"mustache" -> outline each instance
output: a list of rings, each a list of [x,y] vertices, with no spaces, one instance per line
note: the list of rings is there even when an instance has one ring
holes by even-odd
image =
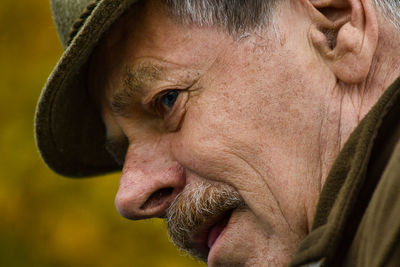
[[[203,240],[203,246],[199,247],[199,244],[195,245],[196,235],[200,235],[203,230],[203,236],[205,231],[211,227],[213,223],[225,216],[234,209],[246,207],[245,203],[237,191],[231,186],[224,184],[199,183],[201,184],[189,184],[184,189],[175,199],[170,206],[167,212],[167,224],[169,236],[172,242],[182,250],[187,252],[191,255],[206,262],[209,250],[206,244],[208,240]]]

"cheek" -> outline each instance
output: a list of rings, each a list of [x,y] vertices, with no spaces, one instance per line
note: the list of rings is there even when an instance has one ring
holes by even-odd
[[[248,127],[252,122],[250,115],[239,111],[237,104],[233,104],[234,110],[230,110],[231,103],[225,101],[224,104],[211,103],[209,105],[194,107],[188,111],[181,132],[174,134],[172,150],[175,158],[186,169],[188,181],[193,176],[209,181],[223,182],[234,187],[243,198],[251,211],[260,221],[266,227],[275,220],[272,214],[279,214],[272,194],[264,179],[274,177],[269,165],[271,161],[268,155],[269,148],[265,144],[265,140],[258,137],[259,131],[253,131]]]
[[[251,102],[246,95],[240,95],[222,88],[217,91],[204,92],[196,100],[189,103],[189,107],[180,131],[174,135],[172,149],[175,156],[182,165],[203,177],[214,180],[229,180],[231,184],[235,177],[243,177],[248,170],[242,161],[260,150],[257,139],[252,130],[257,127],[255,119],[251,117],[255,112],[249,102]]]

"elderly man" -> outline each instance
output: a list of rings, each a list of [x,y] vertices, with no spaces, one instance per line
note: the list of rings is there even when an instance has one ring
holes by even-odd
[[[53,0],[52,7],[65,52],[42,93],[36,116],[36,138],[43,158],[50,167],[62,175],[81,177],[122,170],[116,206],[121,215],[129,219],[166,218],[171,239],[180,248],[214,266],[397,266],[400,262],[400,144],[400,80],[396,80],[400,73],[400,2],[392,0],[215,0],[147,0],[99,0],[88,4],[86,0]]]

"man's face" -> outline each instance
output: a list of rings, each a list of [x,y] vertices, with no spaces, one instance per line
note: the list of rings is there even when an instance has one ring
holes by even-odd
[[[117,210],[124,216],[133,219],[169,216],[169,228],[173,240],[183,239],[179,245],[208,261],[209,265],[286,265],[299,242],[308,233],[315,205],[321,185],[314,178],[319,175],[319,148],[318,143],[326,93],[322,89],[332,86],[333,79],[311,48],[307,38],[307,20],[302,17],[301,6],[284,4],[280,5],[276,33],[269,29],[235,38],[215,27],[181,25],[169,16],[163,6],[154,1],[132,10],[116,23],[96,51],[91,63],[90,86],[93,95],[99,96],[112,152],[118,157],[125,156],[120,186],[116,199]],[[120,155],[126,140],[130,143],[124,155]],[[186,232],[173,229],[179,222]],[[172,209],[167,210],[175,199]],[[181,219],[173,220],[180,215]]]

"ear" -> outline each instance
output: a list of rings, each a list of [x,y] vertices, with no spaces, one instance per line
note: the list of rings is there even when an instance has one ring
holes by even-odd
[[[378,23],[376,10],[371,0],[309,0],[310,13],[312,18],[313,26],[310,32],[310,38],[314,46],[324,59],[338,79],[348,84],[356,84],[361,82],[366,79],[370,70],[374,54],[377,46],[378,38]]]

